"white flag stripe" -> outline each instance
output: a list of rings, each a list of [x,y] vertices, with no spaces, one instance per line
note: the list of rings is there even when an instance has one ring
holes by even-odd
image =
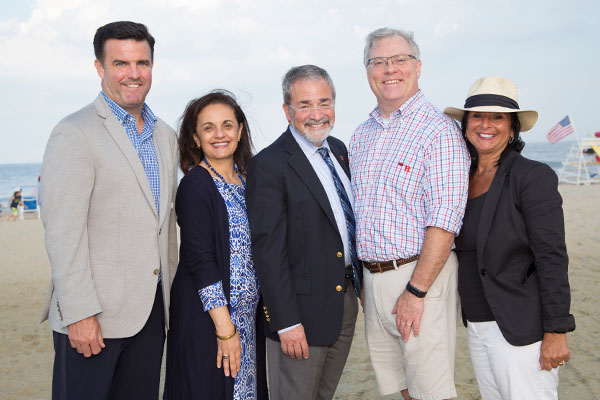
[[[574,132],[574,129],[571,123],[568,115],[560,121],[550,130],[546,136],[548,140],[553,144],[561,140],[565,137]]]

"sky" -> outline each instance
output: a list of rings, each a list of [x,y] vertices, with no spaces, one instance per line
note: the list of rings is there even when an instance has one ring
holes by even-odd
[[[600,130],[600,31],[597,20],[600,15],[600,2],[596,0],[462,0],[376,0],[364,1],[334,0],[130,0],[0,0],[0,164],[11,163],[41,162],[48,137],[52,129],[62,118],[92,102],[100,91],[100,80],[93,65],[93,35],[98,27],[115,20],[130,20],[146,24],[156,40],[152,88],[146,101],[155,113],[175,129],[187,102],[217,88],[228,89],[236,95],[247,116],[256,150],[262,149],[273,141],[286,129],[287,123],[282,107],[281,78],[291,66],[314,64],[327,69],[337,90],[335,126],[331,134],[347,143],[355,127],[367,118],[377,102],[368,85],[362,59],[365,37],[371,31],[384,26],[412,31],[421,51],[422,67],[419,85],[428,99],[441,109],[447,106],[462,107],[471,83],[483,76],[499,75],[514,80],[519,90],[519,104],[522,109],[533,109],[539,112],[538,124],[523,136],[524,141],[544,141],[547,131],[566,115],[570,115],[579,137],[586,137]]]

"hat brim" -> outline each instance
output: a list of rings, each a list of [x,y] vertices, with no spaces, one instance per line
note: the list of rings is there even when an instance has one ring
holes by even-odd
[[[521,132],[525,132],[533,128],[538,119],[538,115],[537,111],[531,110],[520,110],[497,106],[477,106],[479,107],[467,108],[461,108],[447,107],[444,109],[444,113],[454,119],[460,122],[462,120],[464,113],[468,111],[471,112],[477,111],[478,112],[488,112],[511,113],[517,113],[521,126]]]

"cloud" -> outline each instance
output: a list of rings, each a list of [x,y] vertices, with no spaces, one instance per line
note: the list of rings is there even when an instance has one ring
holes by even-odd
[[[342,0],[102,0],[18,0],[27,3],[14,12],[9,8],[0,18],[0,89],[5,99],[0,115],[4,128],[0,133],[4,142],[14,131],[24,133],[10,140],[11,146],[0,146],[0,162],[40,160],[47,135],[58,120],[91,101],[99,89],[99,81],[93,66],[92,38],[97,28],[111,21],[129,19],[145,23],[157,40],[153,87],[148,98],[158,114],[173,125],[189,98],[216,87],[225,87],[242,94],[264,136],[265,145],[285,128],[285,120],[281,111],[280,80],[286,70],[293,65],[312,63],[328,69],[335,82],[338,95],[335,135],[347,140],[357,123],[364,119],[376,103],[364,76],[362,53],[366,35],[373,30],[385,26],[413,31],[421,49],[424,67],[420,83],[430,101],[441,106],[461,103],[471,83],[480,76],[502,74],[518,82],[524,104],[540,110],[540,126],[553,125],[560,116],[555,115],[572,108],[580,130],[599,130],[591,105],[596,104],[598,85],[591,79],[600,60],[600,31],[594,27],[594,17],[600,13],[600,3],[588,1],[586,6],[576,7],[561,0],[547,0],[542,9],[535,3],[500,0],[481,2],[474,0],[378,0],[354,3]],[[32,112],[29,105],[34,101],[42,107]]]
[[[440,37],[446,36],[459,29],[459,24],[456,22],[444,22],[436,25],[434,29],[435,36],[439,38]]]

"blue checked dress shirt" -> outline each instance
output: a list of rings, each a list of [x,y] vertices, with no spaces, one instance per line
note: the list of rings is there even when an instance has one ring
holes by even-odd
[[[355,220],[354,215],[350,201],[339,176],[336,171],[329,154],[329,150],[325,147],[321,147],[316,150],[321,156],[327,165],[331,173],[344,213],[348,235],[349,246],[352,263],[352,283],[358,297],[360,298],[361,282],[360,276],[361,268],[356,253],[355,230]]]
[[[112,100],[102,91],[102,94],[110,108],[120,122],[135,149],[145,171],[155,203],[157,215],[159,215],[159,203],[160,189],[159,166],[153,142],[153,133],[155,124],[157,119],[147,104],[143,104],[142,115],[144,122],[142,133],[138,133],[135,117],[126,111],[120,106]]]

